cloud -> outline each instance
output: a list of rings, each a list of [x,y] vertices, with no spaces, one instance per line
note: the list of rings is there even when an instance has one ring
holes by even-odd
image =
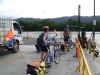
[[[81,15],[84,16],[92,16],[93,14],[93,1],[91,0],[0,0],[0,12],[1,16],[0,17],[11,17],[15,18],[24,17],[42,18],[52,18],[65,16],[69,16],[78,15],[78,6],[80,3],[81,7]],[[100,12],[97,7],[99,7],[99,1],[100,0],[96,1],[96,14],[99,15],[100,13]]]

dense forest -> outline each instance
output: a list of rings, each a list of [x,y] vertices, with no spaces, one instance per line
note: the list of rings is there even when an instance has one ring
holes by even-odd
[[[50,27],[49,31],[53,31],[55,28],[57,31],[61,31],[65,29],[65,25],[67,24],[71,26],[78,26],[78,21],[76,20],[74,20],[70,18],[71,19],[66,20],[68,21],[63,22],[59,22],[53,21],[49,19],[38,20],[32,21],[18,21],[20,24],[24,26],[24,31],[42,31],[42,29],[44,25],[48,25]],[[93,22],[92,21],[90,22],[82,22],[81,20],[80,25],[81,27],[85,27],[86,29],[86,31],[92,31],[93,29]],[[100,31],[100,22],[98,19],[96,22],[95,31]]]

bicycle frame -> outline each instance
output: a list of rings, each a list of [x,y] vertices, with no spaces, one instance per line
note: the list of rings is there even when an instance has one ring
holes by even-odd
[[[52,50],[48,49],[48,55],[50,59],[49,61],[50,63],[53,62],[54,58],[53,59],[54,55],[54,50],[50,51]]]
[[[53,49],[52,50],[50,50],[50,47],[48,47],[48,55],[44,56],[50,58],[48,59],[48,63],[54,62],[55,61],[56,64],[57,64],[57,61],[56,61],[57,59],[55,60],[55,57],[57,57],[58,54],[57,55],[55,55],[55,51],[57,53],[56,49],[57,50],[58,45],[56,41],[54,41],[55,39],[54,37],[56,37],[58,35],[56,34],[56,36],[54,36],[51,40],[54,41],[53,43]],[[48,44],[51,44],[52,45],[51,42],[48,42]],[[50,39],[50,38],[49,38]],[[50,40],[49,40],[50,41]],[[46,60],[47,60],[47,59]]]
[[[59,52],[59,49],[57,49],[57,45],[58,45],[57,42],[55,42],[52,50],[50,50],[50,45],[48,46],[48,54],[44,56],[44,60],[46,62],[46,69],[48,70],[46,72],[48,73],[49,72],[53,62],[55,62],[57,64],[59,63],[59,60],[60,60],[60,52]],[[57,58],[59,59],[57,62]],[[58,53],[59,53],[59,56],[58,56]],[[58,57],[59,57],[59,58]]]
[[[69,48],[73,49],[75,47],[75,43],[71,40],[73,39],[71,38],[67,40],[69,41],[68,42]]]
[[[56,46],[53,46],[53,49],[51,51],[49,46],[48,51],[48,55],[47,55],[49,59],[46,60],[48,61],[46,62],[51,63],[55,61],[54,55],[55,57],[55,53],[57,49]]]
[[[72,39],[68,39],[68,45],[71,46],[72,44]]]

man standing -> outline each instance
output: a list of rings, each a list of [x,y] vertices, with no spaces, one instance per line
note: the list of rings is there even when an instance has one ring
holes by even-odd
[[[64,34],[63,32],[64,39],[64,43],[66,47],[68,44],[68,39],[70,38],[69,34],[70,35],[69,29],[69,25],[66,25],[66,29],[64,29]],[[69,51],[69,50],[68,49],[68,51]]]

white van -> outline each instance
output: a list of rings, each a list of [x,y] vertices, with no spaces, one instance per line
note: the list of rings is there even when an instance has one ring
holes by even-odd
[[[8,51],[12,51],[14,53],[18,52],[19,48],[19,44],[23,44],[23,38],[22,31],[23,33],[22,27],[24,26],[20,26],[20,24],[18,22],[14,21],[10,18],[0,18],[0,53],[2,53],[6,48]],[[10,37],[10,34],[9,37],[4,39],[4,36],[8,34],[7,33],[11,30],[13,34],[13,37]]]

